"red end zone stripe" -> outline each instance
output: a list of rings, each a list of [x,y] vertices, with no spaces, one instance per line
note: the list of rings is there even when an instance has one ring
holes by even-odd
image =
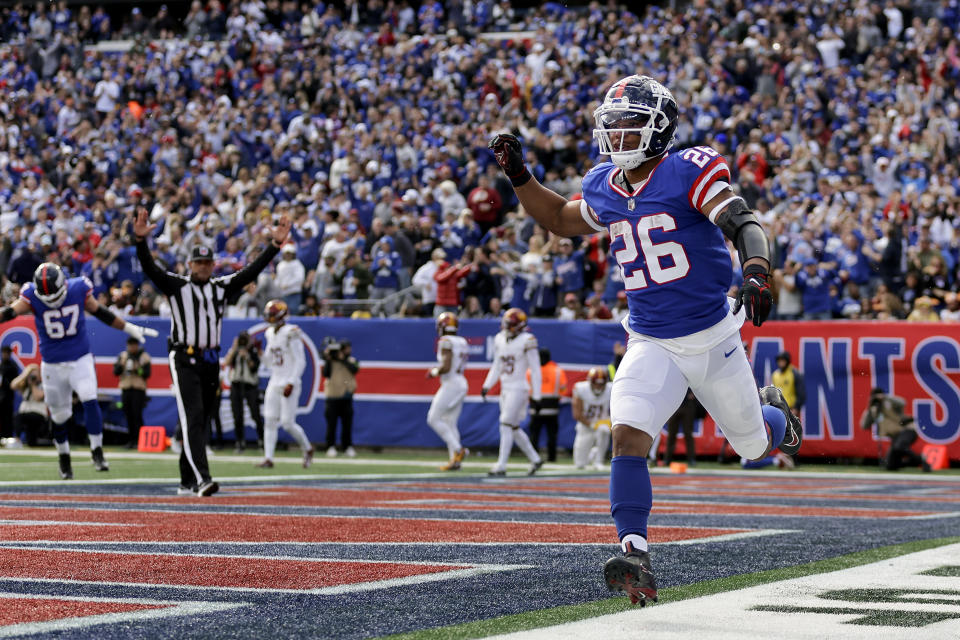
[[[3,599],[3,606],[0,610],[0,625],[6,625],[43,622],[68,618],[120,613],[144,610],[168,608],[173,605],[151,605],[127,603],[63,600],[48,598],[31,597],[27,598]],[[25,552],[18,551],[23,562]]]
[[[54,520],[59,524],[21,526],[10,524],[0,524],[0,539],[12,541],[65,540],[90,541],[251,541],[268,542],[339,542],[362,543],[372,539],[395,542],[445,543],[522,543],[527,542],[605,544],[616,544],[616,530],[609,524],[600,525],[527,523],[404,518],[273,516],[238,514],[131,512],[111,510],[32,509],[0,507],[0,519],[19,520]],[[651,541],[663,542],[741,533],[744,529],[650,527]],[[127,524],[131,526],[99,526],[95,523]],[[67,526],[63,522],[77,522]]]
[[[424,374],[429,367],[403,368],[386,368],[370,367],[360,369],[357,375],[358,390],[380,394],[434,394],[439,387],[439,383],[435,380],[424,380]],[[468,382],[468,393],[475,395],[479,393],[486,375],[488,371],[479,369],[468,369],[464,372]],[[567,371],[568,387],[572,388],[573,384],[586,378],[586,371]]]
[[[50,550],[0,549],[0,575],[13,578],[56,579],[101,582],[126,582],[216,587],[304,590],[438,573],[468,568],[464,566],[451,566],[339,561],[302,561],[298,560],[172,555],[94,553]]]

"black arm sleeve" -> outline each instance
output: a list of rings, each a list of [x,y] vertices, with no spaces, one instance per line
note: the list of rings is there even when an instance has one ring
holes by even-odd
[[[254,261],[238,272],[232,275],[227,283],[224,287],[225,298],[229,300],[234,296],[239,295],[242,290],[246,285],[255,280],[259,274],[280,251],[271,241],[265,250],[261,252]]]
[[[359,369],[359,363],[356,359],[351,356],[344,360],[344,364],[352,375],[355,375]]]
[[[10,306],[3,306],[0,310],[0,324],[11,320],[15,318],[17,314]]]
[[[332,361],[325,356],[323,356],[322,376],[325,378],[330,378],[332,370]]]
[[[117,319],[116,315],[106,307],[101,304],[93,314],[96,318],[108,326],[112,326],[113,322]]]
[[[182,286],[183,281],[160,268],[155,262],[147,244],[146,239],[139,239],[136,243],[136,248],[137,256],[146,275],[156,286],[163,294],[169,296],[175,294],[178,289]]]
[[[739,254],[741,265],[752,258],[763,258],[770,266],[771,260],[769,244],[766,235],[755,214],[747,208],[743,199],[737,198],[730,203],[716,218],[716,224],[721,229],[725,236],[733,242]]]

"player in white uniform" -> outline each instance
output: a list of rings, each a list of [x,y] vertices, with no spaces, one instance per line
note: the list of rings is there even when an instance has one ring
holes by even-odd
[[[537,340],[533,335],[525,331],[527,324],[526,314],[518,308],[511,308],[504,314],[501,325],[502,329],[494,338],[493,364],[486,377],[481,392],[483,399],[499,379],[501,388],[500,397],[500,440],[498,461],[487,475],[494,476],[505,476],[506,466],[514,441],[531,462],[527,475],[533,475],[542,466],[543,462],[526,433],[519,428],[528,411],[528,403],[532,404],[535,411],[539,408],[542,381]],[[530,382],[528,387],[526,376],[528,368],[530,372]]]
[[[601,367],[594,367],[589,370],[586,380],[578,382],[573,386],[573,416],[576,421],[573,449],[574,464],[579,470],[591,465],[597,470],[603,469],[603,464],[610,441],[610,396],[611,388],[606,370]]]
[[[634,75],[611,84],[594,113],[599,152],[611,160],[596,163],[581,180],[582,200],[570,201],[540,184],[525,166],[523,145],[512,133],[494,135],[489,145],[527,214],[558,236],[569,237],[604,231],[611,237],[610,251],[619,263],[630,312],[624,323],[629,335],[628,349],[612,383],[611,402],[613,445],[610,487],[611,512],[624,555],[611,558],[604,566],[604,580],[610,590],[626,593],[635,604],[655,601],[658,595],[647,542],[647,526],[654,495],[646,459],[654,438],[691,388],[739,454],[760,460],[776,447],[793,456],[802,444],[802,426],[776,386],[765,387],[758,392],[752,369],[743,351],[739,331],[745,317],[760,327],[773,307],[770,285],[771,253],[766,233],[757,216],[731,188],[733,180],[725,159],[716,150],[702,145],[671,153],[681,108],[668,89],[651,77]],[[739,253],[744,280],[733,305],[726,296],[734,273],[724,238],[731,240]]]
[[[266,342],[264,360],[271,373],[265,392],[264,405],[264,461],[255,466],[262,468],[272,468],[279,427],[283,427],[299,444],[303,452],[303,467],[307,469],[311,465],[314,449],[302,428],[296,423],[296,411],[301,389],[301,380],[306,364],[303,344],[299,328],[294,325],[285,323],[288,310],[287,304],[283,300],[273,299],[266,304],[264,315],[270,325],[265,332]]]
[[[464,373],[469,356],[467,340],[456,335],[459,324],[457,316],[451,312],[444,312],[437,317],[436,324],[439,339],[437,343],[437,356],[438,366],[431,368],[426,374],[431,378],[440,378],[441,384],[432,401],[427,416],[427,423],[440,437],[448,447],[449,462],[440,469],[450,471],[460,469],[467,450],[462,446],[457,424],[467,392],[468,386]]]

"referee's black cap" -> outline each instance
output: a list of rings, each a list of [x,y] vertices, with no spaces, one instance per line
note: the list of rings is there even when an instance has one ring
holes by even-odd
[[[204,245],[195,245],[191,252],[191,261],[204,260],[213,260],[214,256],[212,250],[208,247]]]

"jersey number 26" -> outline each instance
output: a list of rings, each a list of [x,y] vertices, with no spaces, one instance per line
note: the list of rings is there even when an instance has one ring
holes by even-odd
[[[650,230],[659,229],[668,232],[676,229],[676,223],[673,217],[666,213],[660,213],[640,218],[632,222],[628,220],[618,221],[610,225],[609,230],[612,243],[622,236],[625,245],[614,254],[620,266],[626,290],[645,289],[648,285],[643,269],[644,265],[652,281],[657,284],[663,284],[685,277],[691,268],[682,244],[671,241],[654,243],[650,238]],[[672,265],[664,267],[660,260],[667,257],[671,259]],[[636,264],[641,253],[643,257],[643,264]]]

